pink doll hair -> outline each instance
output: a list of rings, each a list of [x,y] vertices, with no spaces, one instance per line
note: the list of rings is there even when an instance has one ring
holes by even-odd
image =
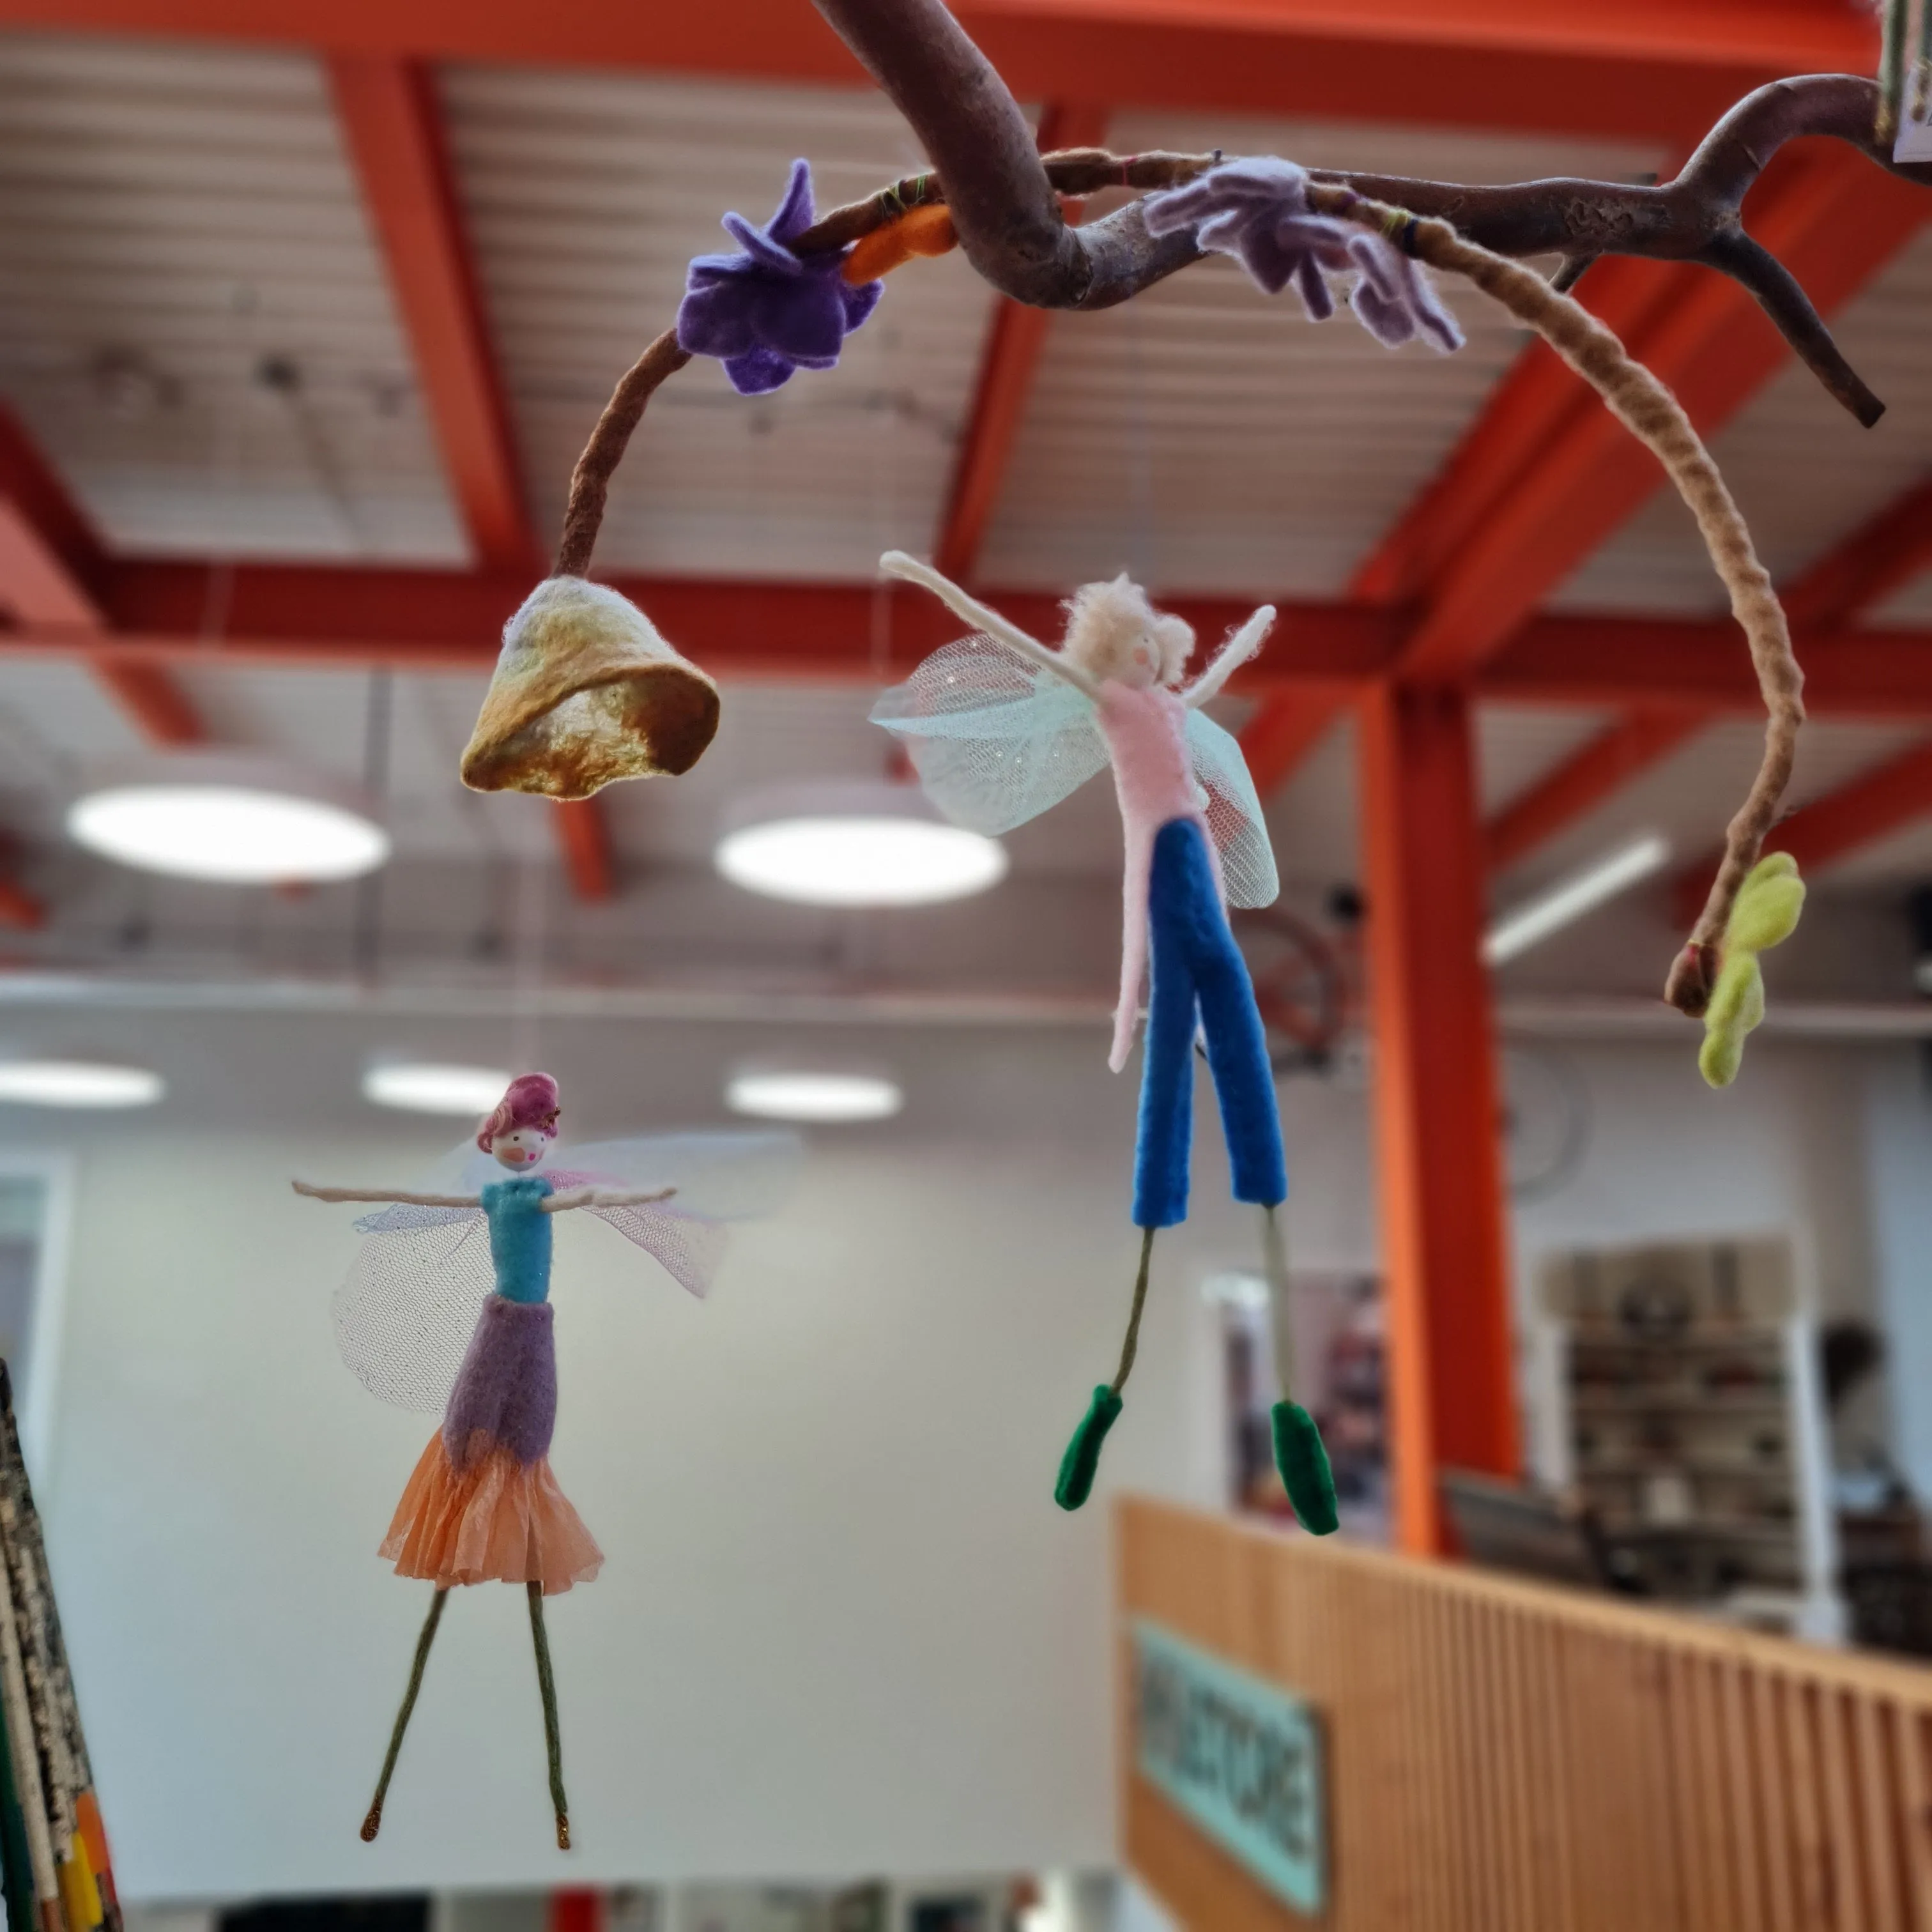
[[[520,1128],[537,1127],[554,1140],[560,1104],[560,1089],[554,1077],[542,1072],[518,1076],[512,1080],[503,1098],[481,1126],[477,1136],[477,1146],[483,1151],[490,1152],[494,1138]]]

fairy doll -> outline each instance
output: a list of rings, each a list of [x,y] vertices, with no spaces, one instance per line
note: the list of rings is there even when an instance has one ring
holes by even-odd
[[[432,1582],[435,1589],[362,1837],[372,1841],[450,1589],[491,1581],[523,1584],[527,1594],[559,1847],[570,1846],[556,1695],[542,1600],[596,1576],[604,1558],[596,1540],[560,1487],[548,1462],[558,1394],[550,1288],[554,1215],[586,1208],[655,1256],[687,1289],[704,1294],[724,1251],[722,1221],[767,1206],[797,1147],[788,1134],[694,1136],[602,1143],[576,1149],[572,1168],[538,1173],[558,1131],[560,1090],[548,1073],[518,1076],[468,1148],[446,1157],[432,1187],[418,1192],[322,1187],[296,1180],[296,1192],[327,1202],[390,1204],[356,1224],[366,1238],[332,1310],[343,1358],[373,1393],[399,1406],[443,1414],[405,1487],[380,1551],[401,1576]]]
[[[1259,801],[1237,742],[1201,709],[1262,644],[1276,614],[1264,605],[1230,637],[1202,676],[1183,683],[1195,634],[1183,619],[1159,613],[1126,577],[1082,586],[1069,602],[1066,639],[1058,650],[1042,644],[926,565],[896,550],[881,558],[881,570],[928,588],[977,633],[938,650],[874,706],[873,719],[904,738],[928,795],[953,821],[994,836],[1039,815],[1111,764],[1124,832],[1123,966],[1108,1064],[1120,1071],[1131,1050],[1144,979],[1151,981],[1136,1152],[1132,1218],[1142,1232],[1139,1265],[1119,1366],[1112,1384],[1100,1385],[1062,1460],[1054,1497],[1070,1510],[1085,1502],[1134,1360],[1156,1230],[1183,1222],[1187,1212],[1195,1040],[1204,1035],[1232,1166],[1234,1198],[1262,1208],[1264,1259],[1272,1280],[1284,1268],[1276,1212],[1288,1189],[1274,1082],[1250,980],[1226,908],[1270,904],[1279,886]],[[1315,1422],[1285,1390],[1272,1418],[1276,1464],[1300,1520],[1319,1534],[1337,1526],[1332,1478]]]

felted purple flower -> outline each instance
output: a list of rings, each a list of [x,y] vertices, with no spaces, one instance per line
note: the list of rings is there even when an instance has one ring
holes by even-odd
[[[1328,320],[1335,308],[1324,272],[1354,272],[1358,278],[1349,299],[1357,316],[1377,340],[1391,349],[1420,335],[1445,353],[1463,346],[1463,334],[1416,262],[1384,236],[1310,208],[1306,171],[1279,157],[1259,157],[1221,164],[1188,184],[1148,196],[1141,206],[1149,232],[1157,236],[1191,229],[1199,247],[1236,257],[1263,292],[1274,295],[1293,282],[1312,320]]]
[[[809,164],[802,159],[794,161],[785,196],[772,220],[761,230],[734,212],[723,217],[723,226],[741,245],[741,253],[699,255],[689,262],[686,290],[676,318],[678,340],[686,352],[720,358],[734,388],[741,394],[766,394],[786,382],[796,368],[824,369],[836,366],[844,338],[866,320],[884,291],[880,280],[854,287],[842,279],[843,250],[799,255],[788,245],[812,225],[814,216]]]

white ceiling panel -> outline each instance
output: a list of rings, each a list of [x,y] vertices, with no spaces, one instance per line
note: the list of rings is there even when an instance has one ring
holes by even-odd
[[[10,34],[0,36],[0,388],[117,550],[147,552],[451,562],[466,556],[319,64],[302,55]]]

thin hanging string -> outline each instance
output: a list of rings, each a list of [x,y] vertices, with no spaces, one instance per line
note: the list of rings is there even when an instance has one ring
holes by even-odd
[[[365,710],[363,789],[366,799],[380,820],[386,819],[390,786],[392,735],[393,674],[388,667],[376,667],[370,671]],[[385,868],[380,866],[363,875],[357,885],[354,932],[356,970],[366,985],[374,986],[380,970]]]
[[[543,858],[526,850],[519,852],[514,862],[512,922],[513,945],[510,1012],[510,1044],[515,1071],[527,1070],[540,1064],[541,1000],[545,962],[546,916],[549,868]]]
[[[1134,304],[1127,311],[1130,368],[1129,452],[1130,512],[1129,526],[1130,574],[1137,583],[1150,584],[1155,577],[1154,485],[1150,422],[1148,416],[1145,342],[1142,308]]]

